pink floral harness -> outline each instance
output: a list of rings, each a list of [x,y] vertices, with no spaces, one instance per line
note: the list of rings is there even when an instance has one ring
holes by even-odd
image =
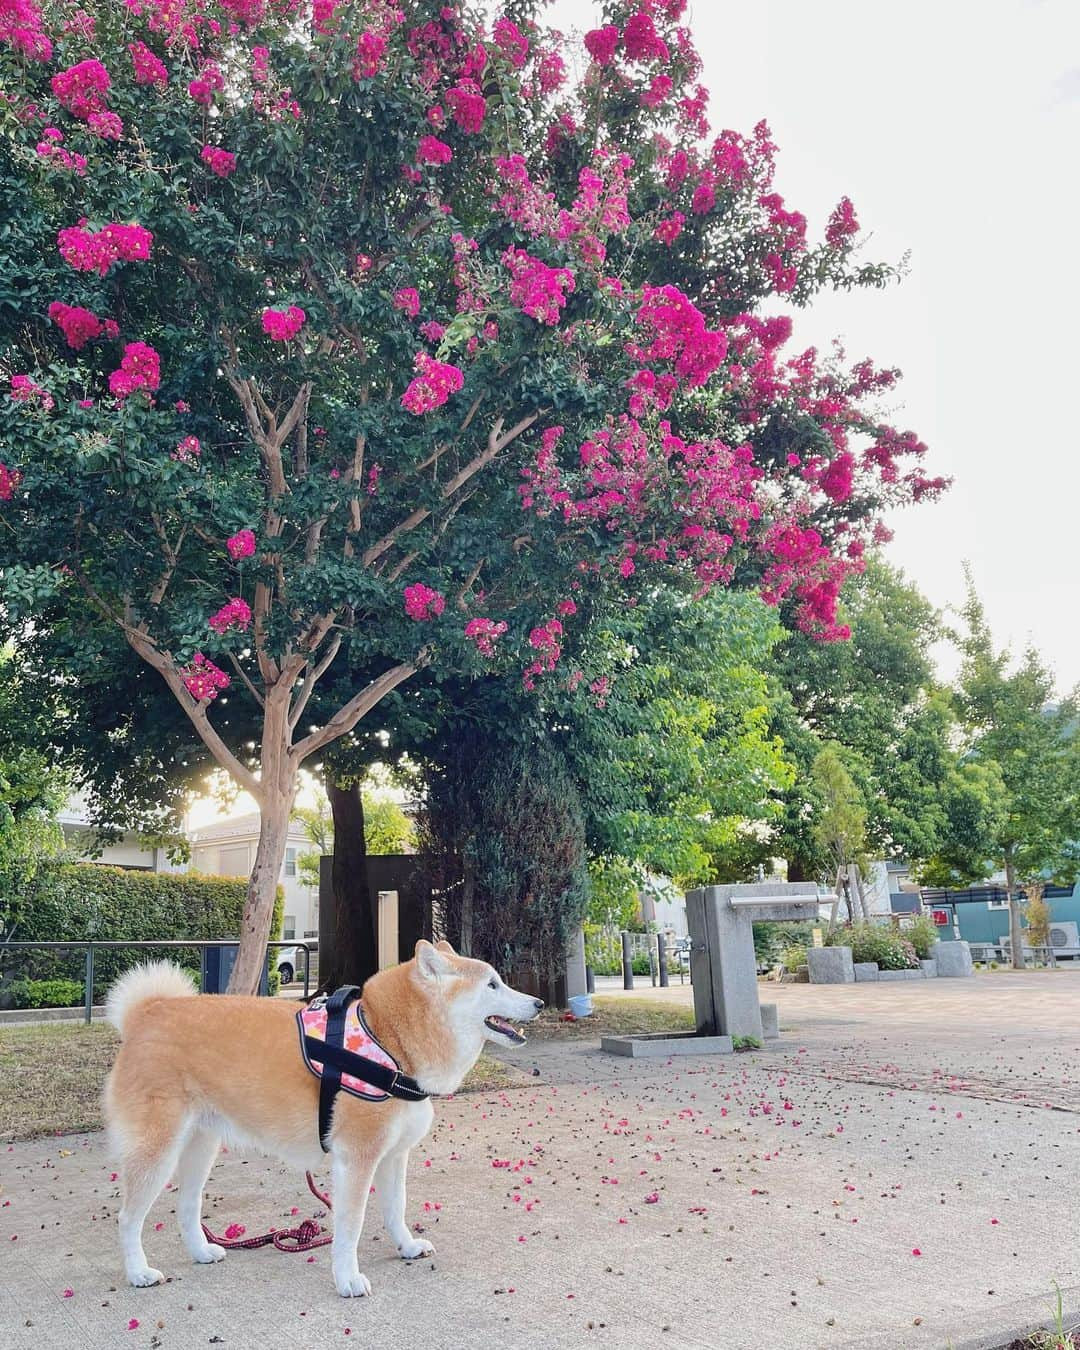
[[[321,1147],[328,1153],[335,1100],[340,1090],[370,1102],[380,1102],[392,1098],[412,1102],[425,1101],[429,1094],[411,1077],[404,1073],[398,1063],[377,1040],[366,1023],[359,999],[360,988],[346,984],[329,996],[321,996],[296,1014],[302,1056],[309,1070],[319,1079],[318,1130]]]
[[[400,1066],[376,1039],[364,1020],[361,1003],[357,1000],[346,1009],[342,1044],[345,1049],[394,1071],[400,1071]],[[297,1014],[303,1058],[311,1072],[321,1079],[324,1071],[324,1064],[316,1059],[305,1042],[305,1037],[325,1042],[328,1017],[327,1000],[323,996]],[[370,1100],[386,1100],[389,1094],[352,1074],[342,1071],[340,1079],[340,1089],[352,1095]]]

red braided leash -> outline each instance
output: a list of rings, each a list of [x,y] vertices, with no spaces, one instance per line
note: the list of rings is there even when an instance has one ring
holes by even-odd
[[[256,1249],[271,1244],[280,1251],[293,1252],[303,1252],[329,1244],[333,1235],[323,1232],[317,1220],[309,1218],[302,1221],[295,1229],[272,1229],[265,1234],[246,1238],[229,1239],[214,1234],[206,1224],[202,1223],[202,1230],[207,1240],[228,1250],[243,1249]],[[330,1198],[319,1190],[311,1173],[307,1171],[306,1178],[308,1186],[312,1193],[328,1210],[333,1210]]]

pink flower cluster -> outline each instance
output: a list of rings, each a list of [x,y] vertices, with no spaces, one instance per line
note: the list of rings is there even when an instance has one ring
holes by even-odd
[[[224,78],[219,67],[213,61],[204,61],[199,70],[197,77],[188,84],[188,94],[200,106],[209,107],[213,101],[214,93],[224,90]]]
[[[654,232],[654,237],[667,246],[671,246],[682,232],[685,221],[685,215],[679,211],[674,211],[671,216],[661,221],[657,226]]]
[[[109,387],[111,392],[121,398],[125,398],[140,388],[151,392],[156,391],[160,384],[160,357],[156,350],[141,341],[126,345],[120,367],[109,376]]]
[[[553,268],[523,250],[510,246],[502,256],[502,260],[513,278],[510,291],[511,301],[524,313],[542,323],[550,325],[557,324],[568,297],[575,290],[575,280],[572,272],[565,268]]]
[[[17,471],[10,470],[6,465],[0,462],[0,501],[10,501],[21,480],[21,474]]]
[[[506,17],[501,17],[495,21],[492,32],[495,44],[517,70],[522,68],[528,59],[529,43],[515,23]]]
[[[605,66],[611,63],[615,56],[620,42],[620,33],[618,27],[614,25],[606,25],[585,34],[584,45],[592,58],[599,66]]]
[[[284,311],[267,308],[262,313],[262,326],[264,331],[272,341],[284,342],[292,339],[300,330],[306,320],[306,312],[298,306],[291,306]]]
[[[41,10],[29,0],[3,0],[0,4],[0,42],[5,42],[30,59],[44,62],[51,59],[53,49],[51,41],[41,28]]]
[[[48,127],[42,132],[42,139],[35,148],[36,154],[49,162],[50,167],[74,171],[78,177],[85,176],[87,164],[86,157],[78,153],[71,154],[62,145],[64,138],[63,133],[58,128]]]
[[[860,227],[852,202],[845,195],[834,209],[829,218],[826,229],[826,239],[830,246],[837,248],[841,247],[846,239],[857,233]]]
[[[636,321],[653,337],[649,345],[628,344],[627,350],[634,359],[649,362],[668,361],[673,363],[675,375],[685,379],[690,388],[703,385],[722,363],[727,349],[727,339],[722,331],[707,329],[704,317],[686,296],[674,286],[644,287]]]
[[[200,652],[196,652],[190,665],[181,671],[183,682],[191,697],[198,702],[209,702],[216,698],[219,692],[228,688],[231,683],[230,677]]]
[[[479,85],[472,79],[463,79],[446,93],[445,102],[458,126],[467,134],[475,134],[481,131],[486,111],[486,104]]]
[[[86,218],[82,218],[78,225],[60,230],[57,237],[59,253],[77,271],[95,271],[103,277],[112,264],[119,261],[144,261],[149,259],[153,234],[142,226],[111,223],[96,231],[86,228]]]
[[[354,64],[354,79],[373,78],[379,73],[388,43],[387,36],[370,31],[364,31],[358,39],[356,60]]]
[[[528,690],[534,690],[536,676],[554,670],[562,651],[560,640],[563,634],[563,624],[557,619],[550,619],[546,623],[533,628],[529,636],[529,645],[540,654],[537,659],[530,663],[523,672],[523,685]]]
[[[237,158],[236,154],[208,144],[203,146],[201,153],[201,158],[216,176],[226,178],[235,171],[237,164]]]
[[[460,369],[448,363],[441,363],[423,351],[415,357],[414,367],[418,373],[409,384],[402,397],[401,404],[405,409],[417,415],[421,415],[445,404],[453,393],[460,391],[464,383],[464,376]]]
[[[192,464],[197,462],[201,454],[201,445],[197,436],[190,435],[185,437],[178,443],[174,452],[172,452],[171,458],[181,463]]]
[[[628,60],[645,63],[657,61],[666,63],[671,57],[666,43],[657,34],[652,17],[645,9],[631,17],[623,33],[623,46]]]
[[[394,307],[402,311],[412,318],[417,317],[420,307],[420,300],[418,291],[414,288],[402,288],[394,293],[393,300]]]
[[[445,596],[422,583],[416,583],[404,589],[404,608],[409,617],[416,621],[426,621],[437,617],[443,613],[445,606]]]
[[[254,554],[256,546],[256,539],[252,530],[244,529],[227,539],[227,549],[233,561],[239,561]]]
[[[417,147],[416,160],[417,165],[430,165],[437,166],[451,162],[452,157],[452,151],[450,146],[433,135],[426,135],[420,139]]]
[[[168,86],[168,70],[162,61],[141,40],[129,45],[128,49],[133,63],[136,83],[140,85],[158,86],[163,89]]]
[[[116,338],[119,334],[118,325],[112,319],[102,320],[89,310],[78,306],[71,306],[59,301],[53,301],[48,308],[48,316],[61,329],[68,345],[75,350],[80,350],[89,341],[101,336]]]
[[[464,630],[466,638],[474,641],[478,651],[486,657],[493,657],[495,653],[494,643],[507,629],[507,624],[501,621],[497,622],[485,617],[477,617],[468,621]]]
[[[58,100],[74,117],[85,120],[95,113],[106,112],[106,98],[111,82],[106,68],[97,59],[87,59],[56,74],[51,78],[51,87]]]
[[[233,597],[210,618],[209,625],[214,632],[222,634],[234,628],[240,631],[246,631],[251,624],[252,614],[250,607],[242,598]]]
[[[42,386],[38,384],[27,374],[17,374],[10,377],[11,398],[16,402],[27,403],[37,400],[44,411],[51,411],[55,406],[55,401],[50,393]]]

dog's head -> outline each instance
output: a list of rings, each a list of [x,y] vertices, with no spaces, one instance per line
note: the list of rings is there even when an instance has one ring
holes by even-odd
[[[512,1024],[534,1020],[544,1005],[541,1000],[508,987],[489,963],[457,955],[448,942],[442,941],[435,945],[421,939],[416,945],[414,958],[417,979],[426,992],[440,1001],[446,1009],[450,1022],[459,1033],[507,1045],[522,1045],[526,1039]]]

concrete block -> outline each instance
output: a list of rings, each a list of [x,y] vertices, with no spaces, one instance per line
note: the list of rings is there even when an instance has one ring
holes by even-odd
[[[760,1007],[764,1040],[775,1039],[779,1037],[778,1014],[778,1005],[764,1002]]]
[[[936,942],[933,950],[936,964],[938,977],[945,978],[967,977],[974,974],[969,942],[960,940]]]
[[[649,1058],[692,1055],[731,1054],[734,1050],[732,1038],[728,1035],[706,1036],[699,1035],[695,1032],[663,1032],[624,1036],[601,1036],[601,1050],[609,1053],[636,1058]]]
[[[924,978],[923,973],[921,969],[911,969],[888,971],[880,971],[878,977],[880,981],[897,981],[920,980]]]
[[[853,983],[855,979],[851,948],[844,946],[809,948],[807,952],[810,983],[837,984]]]
[[[853,963],[854,974],[856,982],[868,982],[877,981],[879,977],[879,968],[877,962]]]
[[[932,978],[936,977],[938,973],[936,960],[932,959],[925,959],[919,961],[925,978]]]

